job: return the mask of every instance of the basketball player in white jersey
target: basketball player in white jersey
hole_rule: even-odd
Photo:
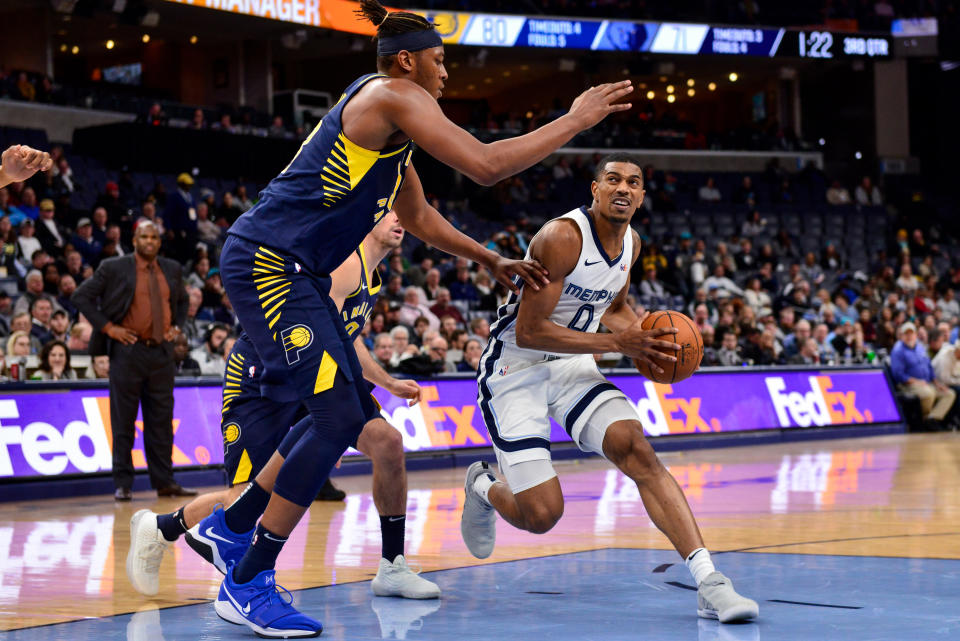
[[[685,560],[698,586],[698,615],[726,622],[757,618],[758,604],[736,593],[727,577],[716,571],[683,492],[646,441],[638,415],[623,393],[601,375],[591,354],[617,352],[649,363],[656,370],[676,360],[656,348],[675,349],[674,343],[657,339],[676,332],[672,327],[643,331],[636,313],[626,304],[630,269],[640,252],[640,238],[629,224],[644,195],[640,161],[627,154],[617,153],[600,160],[592,187],[593,203],[548,222],[530,243],[527,258],[537,260],[549,271],[551,283],[537,291],[524,287],[500,309],[478,369],[479,403],[505,482],[497,480],[486,463],[477,462],[468,467],[461,527],[464,542],[475,557],[486,558],[494,551],[496,513],[515,527],[535,533],[547,533],[561,517],[564,505],[562,489],[550,459],[550,417],[562,425],[581,449],[603,455],[636,483],[648,514]],[[600,322],[612,333],[596,334]]]

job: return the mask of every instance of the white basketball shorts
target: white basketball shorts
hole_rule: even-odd
[[[550,418],[562,426],[581,450],[603,455],[602,445],[607,426],[621,420],[640,420],[637,412],[619,389],[603,377],[591,355],[575,355],[558,358],[540,356],[538,360],[535,353],[495,339],[490,342],[479,363],[478,402],[484,421],[492,440],[501,470],[515,494],[555,477],[550,461]],[[534,461],[548,464],[524,465]]]

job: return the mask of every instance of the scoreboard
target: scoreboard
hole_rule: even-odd
[[[522,47],[576,50],[621,51],[661,54],[802,58],[814,60],[847,59],[887,59],[893,56],[893,37],[888,34],[870,35],[829,31],[662,22],[562,18],[466,12],[440,12],[413,10],[435,22],[446,44],[498,47]],[[357,3],[346,0],[166,0],[174,3],[359,34],[374,35],[373,25],[354,16]]]
[[[454,44],[496,47],[515,47],[646,52],[664,54],[773,57],[817,59],[889,59],[893,54],[892,36],[813,30],[727,26],[701,24],[531,17],[499,14],[418,12],[435,22],[446,44]]]

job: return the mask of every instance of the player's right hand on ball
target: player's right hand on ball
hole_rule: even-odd
[[[646,330],[641,327],[646,314],[631,325],[615,335],[620,352],[633,360],[635,365],[639,362],[647,363],[653,371],[660,373],[664,371],[662,366],[676,362],[677,358],[669,353],[678,352],[681,348],[675,342],[661,339],[661,337],[674,335],[678,330],[674,327],[664,327]]]
[[[606,83],[590,88],[575,99],[569,111],[569,115],[577,119],[581,126],[581,130],[589,129],[601,121],[609,114],[627,110],[633,107],[631,103],[612,104],[634,91],[630,80],[626,80],[615,83]]]

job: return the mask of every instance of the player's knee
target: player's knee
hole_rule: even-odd
[[[371,449],[370,457],[375,465],[393,468],[402,467],[404,463],[404,453],[402,435],[397,430],[384,421],[376,421],[369,424],[367,429],[371,429],[370,439]]]
[[[547,532],[553,528],[562,516],[563,512],[563,505],[556,506],[538,505],[527,511],[524,515],[526,528],[529,532],[537,534],[542,534]]]

